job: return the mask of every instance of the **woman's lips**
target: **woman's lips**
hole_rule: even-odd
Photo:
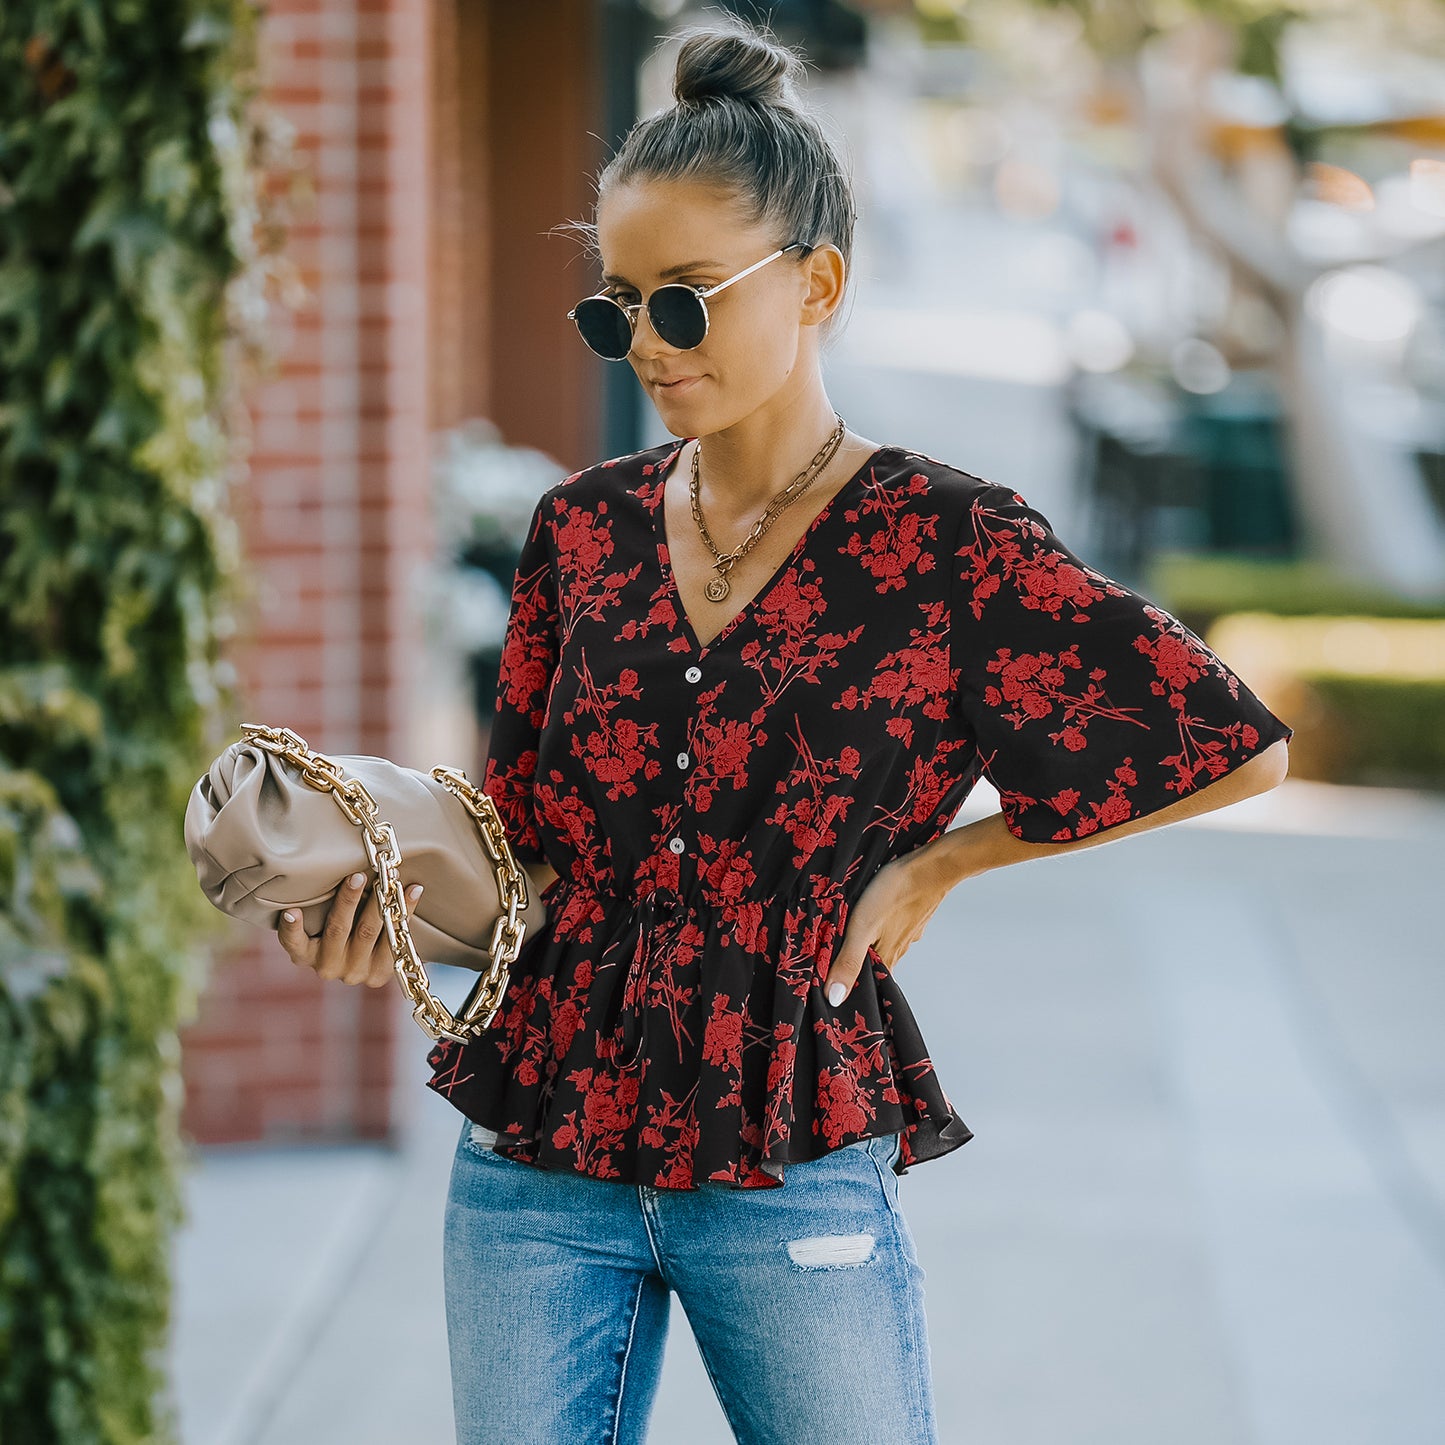
[[[672,395],[679,394],[689,389],[703,378],[695,376],[681,379],[671,383],[655,383],[657,390],[662,393]]]

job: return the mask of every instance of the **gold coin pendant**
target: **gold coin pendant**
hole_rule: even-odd
[[[704,591],[707,598],[714,602],[723,600],[729,594],[730,586],[725,576],[719,575],[708,581],[705,585]]]

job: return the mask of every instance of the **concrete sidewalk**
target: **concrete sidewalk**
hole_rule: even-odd
[[[955,890],[898,970],[948,1090],[977,1136],[963,1150],[910,1171],[901,1192],[925,1269],[942,1438],[946,1445],[1360,1445],[1416,1445],[1445,1433],[1445,973],[1435,900],[1445,849],[1445,798],[1288,781],[1272,793],[1164,831],[993,873]],[[460,1116],[423,1086],[425,1036],[407,1051],[416,1119],[403,1148],[199,1150],[187,1190],[191,1217],[178,1242],[174,1375],[187,1445],[445,1445],[453,1439],[440,1274],[441,1208]],[[727,1445],[731,1438],[675,1301],[653,1445]],[[960,821],[997,808],[983,784]]]

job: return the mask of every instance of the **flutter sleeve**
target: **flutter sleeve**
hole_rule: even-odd
[[[1191,629],[1147,598],[1086,564],[1056,536],[1046,517],[1005,486],[991,483],[970,505],[960,524],[953,560],[950,664],[957,681],[953,701],[976,740],[984,773],[998,791],[1007,828],[1020,840],[1038,843],[1074,841],[1162,809],[1225,775],[1292,732]]]
[[[534,791],[541,729],[559,658],[560,624],[556,578],[550,549],[546,510],[550,494],[544,494],[534,509],[513,580],[509,615],[501,656],[496,703],[482,785],[495,804],[517,859],[525,864],[546,861],[537,826]]]

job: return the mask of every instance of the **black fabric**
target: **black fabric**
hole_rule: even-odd
[[[547,890],[548,924],[525,939],[503,1003],[486,1036],[466,1046],[441,1040],[428,1055],[434,1089],[499,1136],[494,1149],[524,1163],[667,1188],[779,1186],[786,1166],[874,1135],[902,1132],[896,1173],[958,1147],[972,1137],[941,1083],[902,989],[873,946],[854,989],[835,1009],[822,990],[850,909],[880,866],[938,837],[984,770],[999,790],[1008,829],[1030,843],[1064,843],[1164,808],[1293,733],[1178,619],[1080,561],[1018,493],[901,447],[880,447],[825,506],[766,585],[705,648],[684,613],[669,565],[661,494],[683,443],[673,441],[566,476],[540,498],[518,566],[484,780],[522,859],[546,859],[561,875]]]

